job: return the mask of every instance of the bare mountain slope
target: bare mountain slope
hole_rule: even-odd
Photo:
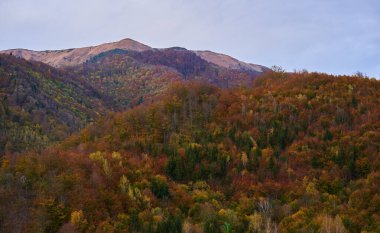
[[[254,71],[261,72],[265,71],[266,68],[262,66],[243,62],[236,59],[227,55],[217,53],[209,51],[195,51],[195,53],[203,59],[209,62],[228,69],[232,69]]]
[[[91,58],[95,56],[104,52],[116,49],[120,49],[136,51],[141,51],[150,50],[150,47],[133,40],[129,39],[125,39],[117,42],[108,43],[96,46],[63,50],[34,51],[23,49],[15,49],[0,51],[0,53],[11,53],[17,57],[21,57],[27,60],[31,60],[38,61],[48,64],[55,67],[62,67],[73,66],[84,63]]]

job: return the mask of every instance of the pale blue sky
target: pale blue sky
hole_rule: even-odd
[[[338,74],[350,74],[360,71],[370,76],[380,77],[380,0],[374,0],[204,0],[30,0],[0,0],[0,50],[20,47],[35,50],[60,49],[92,45],[119,40],[125,38],[131,38],[153,47],[166,47],[179,46],[197,50],[210,50],[227,54],[244,61],[268,66],[279,65],[289,71],[303,69]]]

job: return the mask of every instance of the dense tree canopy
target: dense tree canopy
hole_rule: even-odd
[[[63,139],[72,133],[76,132],[90,122],[97,118],[100,113],[105,112],[105,108],[100,98],[99,93],[86,83],[82,82],[69,74],[51,67],[45,64],[37,62],[30,62],[8,55],[0,54],[0,156],[4,153],[20,152],[26,150],[37,149],[41,149],[52,143]]]
[[[171,232],[380,232],[380,81],[352,76],[332,76],[324,74],[302,72],[290,74],[279,71],[269,73],[257,79],[252,88],[220,89],[214,86],[199,83],[175,84],[156,102],[105,117],[55,146],[41,153],[29,153],[19,156],[8,155],[3,158],[0,173],[0,231],[29,232]]]

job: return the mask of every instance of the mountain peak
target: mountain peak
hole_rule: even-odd
[[[94,47],[102,48],[103,49],[107,49],[111,47],[113,48],[112,49],[122,49],[136,51],[140,52],[143,51],[152,49],[152,48],[146,45],[134,40],[129,38],[127,38],[120,40],[120,41],[102,44]]]

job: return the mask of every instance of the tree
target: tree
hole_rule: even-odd
[[[151,189],[155,196],[159,197],[157,198],[162,198],[169,197],[169,187],[165,178],[162,176],[157,175],[157,176],[154,177],[151,182]]]

